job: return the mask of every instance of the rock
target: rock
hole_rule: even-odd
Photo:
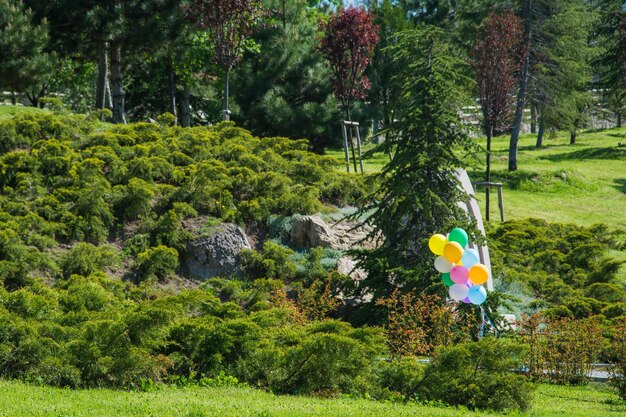
[[[240,267],[239,252],[243,249],[252,249],[244,231],[238,225],[230,223],[223,223],[212,229],[209,235],[192,241],[187,244],[187,253],[183,262],[183,269],[194,278],[203,279],[220,276],[225,277],[240,273]]]
[[[351,257],[345,256],[337,260],[336,267],[337,271],[342,274],[346,275],[352,278],[354,281],[359,282],[367,278],[367,272],[361,268],[357,268],[357,264]]]
[[[322,220],[319,216],[314,215],[312,216],[303,216],[296,219],[293,224],[290,233],[290,240],[291,244],[298,247],[309,248],[321,246],[322,247],[337,247],[337,241],[331,227]]]
[[[366,239],[373,229],[372,226],[353,222],[342,221],[332,226],[332,230],[337,240],[337,245],[333,248],[343,250],[347,250],[356,248],[367,249],[375,249],[377,246],[375,239]]]
[[[373,230],[371,226],[353,222],[342,221],[329,225],[318,215],[311,216],[302,216],[295,219],[290,232],[290,243],[295,246],[304,248],[308,248],[320,246],[341,250],[347,250],[355,248],[372,249],[377,247],[376,239],[365,239],[369,234]]]

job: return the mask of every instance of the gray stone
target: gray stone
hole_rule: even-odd
[[[345,256],[337,260],[336,267],[337,271],[340,273],[348,276],[357,282],[363,281],[367,276],[367,272],[362,269],[357,267],[357,264],[351,257]]]
[[[295,219],[290,232],[290,241],[292,245],[303,248],[322,247],[337,247],[337,241],[330,226],[323,221],[319,216],[314,215],[312,216],[303,216]]]
[[[353,222],[342,221],[333,225],[332,230],[336,238],[335,249],[346,250],[358,248],[365,249],[375,249],[378,245],[377,238],[379,236],[375,234],[374,237],[368,237],[373,230],[372,226],[365,224]]]
[[[183,262],[183,269],[194,278],[203,279],[214,277],[226,277],[231,275],[240,273],[240,267],[239,252],[243,249],[252,249],[244,231],[240,227],[235,224],[229,223],[224,223],[217,226],[211,230],[208,236],[196,239],[187,244],[187,253]]]

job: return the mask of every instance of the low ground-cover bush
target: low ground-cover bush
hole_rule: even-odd
[[[87,254],[87,246],[81,246],[82,255],[74,252],[68,257],[60,257],[46,249],[83,242],[96,246],[112,241],[122,245],[124,254],[132,258],[126,265],[146,265],[146,260],[134,261],[138,255],[161,245],[177,250],[181,256],[191,235],[182,224],[185,219],[201,215],[242,224],[258,223],[256,227],[265,228],[269,215],[311,214],[329,205],[353,204],[372,188],[361,176],[349,176],[337,170],[338,160],[309,152],[307,141],[282,138],[258,138],[232,124],[186,129],[159,124],[139,123],[122,126],[105,126],[81,115],[24,112],[0,123],[0,231],[0,262],[3,266],[0,278],[9,287],[19,287],[38,277],[52,279],[77,273],[89,275],[108,266],[102,255],[78,264],[69,259]]]
[[[528,409],[532,399],[533,386],[525,377],[512,372],[520,367],[527,351],[525,347],[507,339],[484,338],[477,342],[466,343],[441,349],[435,356],[424,372],[424,377],[419,381],[414,390],[416,397],[423,401],[440,401],[447,404],[465,406],[471,409],[491,409],[495,410],[514,409]]]
[[[624,232],[610,230],[606,225],[582,227],[571,224],[550,223],[536,219],[506,222],[492,229],[488,233],[492,262],[492,270],[494,277],[499,278],[506,288],[511,285],[521,285],[524,295],[535,305],[521,305],[522,309],[541,307],[550,309],[549,314],[554,317],[577,318],[585,318],[606,312],[611,315],[619,314],[619,310],[611,310],[611,307],[626,301],[626,292],[623,287],[616,279],[623,262],[610,256],[609,249],[624,250]]]

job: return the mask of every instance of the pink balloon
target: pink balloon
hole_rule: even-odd
[[[457,284],[464,284],[468,281],[469,275],[469,271],[466,267],[462,266],[455,266],[451,269],[450,274],[450,276],[452,280],[453,281]]]

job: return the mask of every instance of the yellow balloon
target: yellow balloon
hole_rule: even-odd
[[[460,261],[464,251],[460,244],[456,242],[447,242],[443,248],[443,256],[449,261],[453,263],[458,264]]]
[[[443,235],[439,234],[434,234],[429,240],[428,244],[431,251],[435,254],[440,256],[443,255],[443,250],[444,246],[447,242],[447,238]]]
[[[481,285],[487,282],[489,276],[489,272],[486,266],[482,264],[476,264],[470,268],[469,273],[469,277],[472,282],[477,285]]]

